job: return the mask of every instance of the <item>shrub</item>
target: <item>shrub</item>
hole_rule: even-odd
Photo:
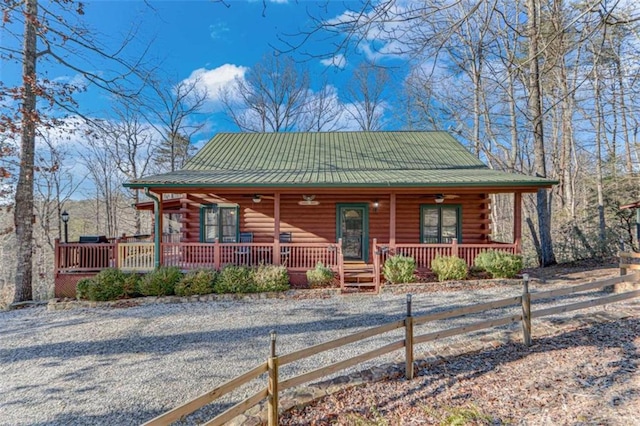
[[[179,296],[185,296],[209,294],[214,292],[215,284],[217,277],[217,271],[210,269],[199,269],[201,270],[188,271],[175,286],[175,294]]]
[[[260,265],[252,271],[252,278],[258,292],[281,291],[287,291],[290,287],[288,273],[286,267],[274,265]]]
[[[328,286],[333,282],[334,278],[334,272],[330,268],[326,267],[323,263],[319,261],[316,265],[314,269],[308,270],[306,273],[307,280],[311,288],[315,288]]]
[[[487,271],[487,267],[490,267],[491,264],[495,263],[499,252],[495,250],[488,250],[483,252],[482,252],[477,255],[474,260],[474,266],[480,270]]]
[[[139,287],[140,279],[140,275],[136,273],[130,273],[124,274],[123,289],[123,295],[126,297],[137,297],[141,295]]]
[[[521,256],[511,254],[496,250],[489,250],[479,254],[474,260],[475,266],[487,272],[494,278],[513,278],[519,273],[523,266],[522,260]]]
[[[409,283],[415,281],[415,275],[416,263],[414,258],[400,255],[394,255],[387,259],[383,267],[383,273],[386,280],[392,284],[403,283]]]
[[[76,289],[76,296],[78,299],[82,299],[86,300],[89,299],[89,293],[90,287],[95,286],[95,282],[89,278],[83,278],[77,282]]]
[[[466,278],[467,274],[467,266],[464,260],[455,256],[442,256],[438,255],[433,260],[431,264],[431,269],[436,275],[439,281],[454,280],[460,280]]]
[[[179,268],[173,266],[171,267],[160,267],[153,271],[145,275],[140,279],[139,286],[140,293],[145,296],[162,296],[174,294],[175,286],[180,280],[182,278],[182,274]]]
[[[215,285],[215,293],[249,293],[257,291],[256,286],[253,280],[253,276],[251,268],[244,266],[226,265],[221,270]]]
[[[96,301],[102,301],[115,300],[124,296],[125,296],[124,288],[125,274],[120,270],[113,268],[109,268],[101,271],[93,278],[93,284],[89,284],[87,288],[87,296],[89,300]]]

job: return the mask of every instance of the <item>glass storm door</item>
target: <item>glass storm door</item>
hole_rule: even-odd
[[[337,237],[342,239],[343,255],[345,260],[367,260],[368,254],[368,205],[351,204],[351,205],[344,204],[337,207]]]

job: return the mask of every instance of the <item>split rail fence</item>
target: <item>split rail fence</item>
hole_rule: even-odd
[[[412,379],[414,375],[414,350],[416,345],[477,331],[522,322],[523,343],[531,346],[531,320],[537,318],[613,303],[640,296],[640,289],[599,297],[585,301],[531,311],[532,302],[555,298],[581,292],[600,290],[624,282],[636,282],[636,275],[623,275],[575,286],[548,291],[530,293],[527,274],[523,278],[523,295],[468,306],[461,308],[418,316],[412,316],[411,294],[407,295],[407,311],[404,319],[378,326],[320,344],[280,356],[276,352],[276,333],[271,332],[270,356],[267,361],[214,389],[147,422],[145,426],[167,425],[184,418],[190,414],[268,372],[267,386],[205,423],[209,426],[221,425],[266,399],[268,426],[278,425],[278,395],[284,390],[328,376],[345,369],[404,348],[406,379]],[[401,328],[405,329],[404,338],[356,356],[283,380],[279,376],[279,367],[310,357],[319,353],[357,342]],[[444,330],[416,335],[418,327],[429,322],[448,319],[513,306],[520,307],[517,313]]]

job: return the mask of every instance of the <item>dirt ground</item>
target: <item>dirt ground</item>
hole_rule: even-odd
[[[618,321],[571,322],[558,334],[534,338],[533,346],[527,347],[519,343],[509,343],[489,350],[458,356],[419,372],[413,380],[387,380],[341,391],[306,406],[283,413],[279,424],[288,425],[489,425],[512,424],[541,425],[640,425],[640,300],[634,299],[608,308],[625,311],[627,318]],[[549,282],[582,282],[618,274],[615,264],[583,263],[526,271],[539,286]]]

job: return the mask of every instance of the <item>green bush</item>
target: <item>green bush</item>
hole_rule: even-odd
[[[125,274],[120,270],[113,268],[109,268],[101,271],[93,278],[93,284],[88,285],[87,294],[89,300],[96,301],[102,301],[115,300],[125,296],[124,288]]]
[[[403,283],[409,283],[415,281],[416,261],[411,257],[399,255],[394,255],[387,259],[383,267],[383,273],[386,280],[392,284]]]
[[[256,292],[257,288],[253,280],[253,276],[251,268],[244,266],[226,265],[221,270],[215,285],[215,293],[249,293]]]
[[[201,295],[213,293],[215,288],[215,284],[217,277],[217,271],[210,269],[199,269],[201,270],[188,271],[175,286],[175,295],[182,296]]]
[[[252,271],[252,278],[258,292],[286,291],[290,288],[289,277],[286,267],[274,265],[260,265]]]
[[[464,260],[455,256],[442,256],[438,255],[432,260],[431,269],[436,275],[439,281],[454,280],[459,280],[467,278],[467,266]]]
[[[92,279],[86,278],[79,281],[76,288],[76,295],[78,299],[82,299],[96,301],[105,301],[114,300],[127,297],[135,297],[138,293],[138,284],[139,276],[136,274],[127,274],[117,269],[110,268],[101,271]]]
[[[83,278],[77,282],[76,289],[76,295],[77,299],[85,300],[89,299],[89,293],[91,286],[95,286],[95,282],[89,278]]]
[[[333,271],[329,268],[319,261],[316,265],[314,269],[308,270],[306,273],[307,280],[310,287],[313,288],[324,287],[330,285],[333,281],[335,276]]]
[[[141,295],[139,287],[140,280],[141,276],[137,273],[124,273],[123,290],[123,295],[126,297],[137,297]]]
[[[488,250],[483,252],[482,252],[477,255],[474,260],[474,266],[479,269],[483,271],[487,271],[487,269],[491,264],[495,263],[499,252],[495,250]]]
[[[489,250],[479,254],[474,260],[475,266],[489,273],[494,278],[513,278],[519,273],[523,266],[522,257],[517,255],[513,255],[508,253],[496,250]]]
[[[176,284],[181,280],[182,274],[179,268],[174,266],[170,267],[160,267],[153,271],[145,275],[140,279],[139,286],[140,293],[145,296],[162,296],[174,294]]]

